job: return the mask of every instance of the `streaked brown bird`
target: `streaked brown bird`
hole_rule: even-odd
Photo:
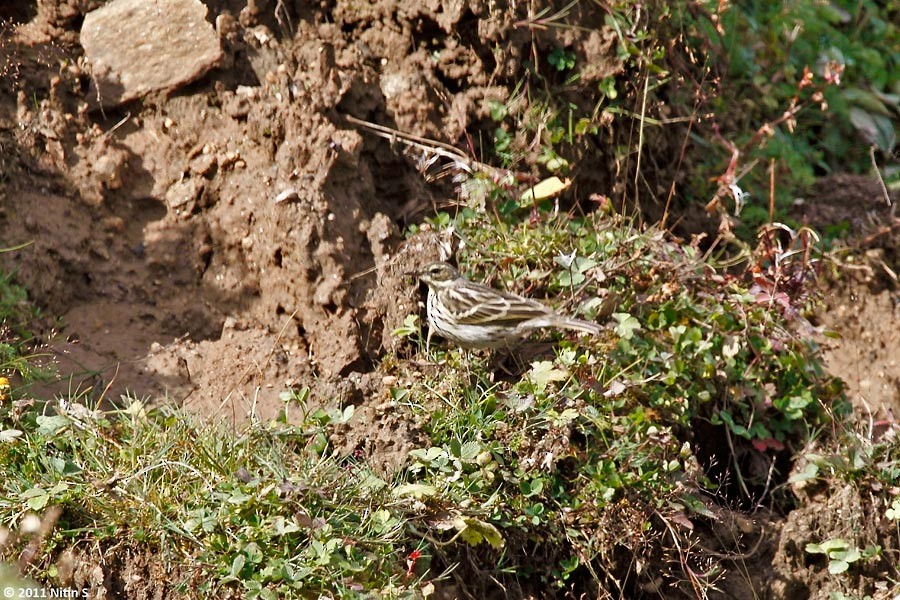
[[[537,301],[471,281],[462,276],[454,266],[444,262],[435,262],[426,266],[415,274],[428,286],[427,309],[429,328],[426,346],[430,345],[431,334],[435,333],[465,348],[495,348],[513,345],[536,329],[550,327],[574,330],[596,335],[602,331],[602,327],[595,323],[561,315]]]

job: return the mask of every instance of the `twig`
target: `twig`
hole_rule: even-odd
[[[457,148],[449,144],[411,134],[356,118],[349,115],[344,116],[349,122],[362,127],[379,136],[393,142],[399,142],[411,147],[449,159],[460,168],[470,173],[474,171],[497,172],[495,168],[470,158]]]
[[[887,188],[876,162],[875,155],[875,145],[871,145],[869,149],[869,154],[873,170],[874,170],[881,188],[883,197],[887,206],[889,207],[893,207],[891,199]]]
[[[722,553],[710,549],[699,543],[698,547],[710,556],[735,562],[750,559],[757,553],[765,536],[760,532],[758,539],[749,550],[743,553]]]
[[[641,116],[639,120],[637,157],[634,183],[635,189],[635,209],[640,213],[639,188],[638,182],[641,170],[642,151],[644,140],[644,129],[649,83],[650,73],[648,68],[646,75],[642,97]]]

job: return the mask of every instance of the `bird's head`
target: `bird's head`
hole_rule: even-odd
[[[427,265],[416,273],[419,279],[431,287],[436,288],[443,287],[450,284],[460,276],[456,268],[445,262],[435,262]]]

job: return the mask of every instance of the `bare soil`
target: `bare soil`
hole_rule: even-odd
[[[43,337],[57,357],[62,389],[77,389],[115,401],[123,394],[168,399],[210,418],[274,417],[282,409],[281,391],[309,385],[313,401],[336,406],[356,405],[356,416],[335,444],[348,452],[361,449],[386,471],[401,463],[418,439],[416,424],[403,422],[384,408],[386,386],[376,364],[396,343],[389,333],[417,308],[418,289],[403,273],[439,256],[439,241],[428,232],[405,242],[400,232],[454,196],[446,183],[426,183],[413,160],[385,141],[354,129],[344,118],[347,114],[464,147],[488,120],[486,100],[507,100],[525,59],[550,44],[576,46],[594,67],[584,78],[586,86],[619,69],[611,39],[599,34],[603,11],[581,15],[586,32],[552,29],[538,32],[513,25],[526,16],[526,7],[500,9],[477,0],[461,1],[296,3],[279,20],[273,2],[208,1],[226,57],[220,66],[192,85],[103,111],[80,108],[90,102],[90,76],[82,67],[78,30],[84,14],[102,4],[99,0],[48,0],[2,9],[0,17],[9,19],[0,50],[10,58],[0,65],[0,246],[31,245],[0,257],[48,317]],[[819,323],[842,338],[822,338],[830,368],[847,382],[852,401],[886,431],[900,409],[900,326],[896,275],[900,270],[897,222],[868,180],[837,179],[824,186],[798,217],[818,227],[850,220],[854,239],[871,252],[857,279],[829,286]],[[734,598],[827,597],[829,580],[816,580],[803,544],[846,527],[844,512],[832,502],[880,511],[879,499],[855,499],[820,491],[787,517],[764,518],[744,532],[736,524],[726,539],[765,538],[755,553],[738,562],[723,587]],[[71,573],[72,581],[132,581],[117,588],[114,597],[161,598],[159,567],[147,558],[125,553],[102,569],[98,557],[80,555]],[[587,189],[610,189],[610,158],[599,149],[584,158],[601,167],[580,179]],[[874,594],[878,576],[860,582],[859,590]]]

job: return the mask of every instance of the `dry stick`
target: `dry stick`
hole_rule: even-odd
[[[775,197],[775,158],[770,158],[769,179],[769,222],[771,225],[774,221]]]
[[[869,152],[872,167],[876,175],[879,182],[886,205],[893,208],[892,202],[887,188],[877,165],[875,157],[875,144],[870,145]]]
[[[861,240],[861,245],[864,246],[871,244],[879,237],[890,233],[894,230],[900,227],[900,220],[895,220],[894,223],[888,226],[882,226],[876,231]],[[845,265],[841,264],[842,268],[846,267],[859,269],[861,267],[857,265]]]
[[[545,18],[544,17],[552,8],[546,7],[537,13],[532,17],[519,21],[513,24],[514,27],[526,27],[541,30],[545,30],[551,26],[557,26],[561,28],[570,28],[584,31],[589,29],[585,27],[581,27],[567,24],[559,25],[555,23],[567,17],[572,7],[578,3],[578,0],[573,0],[557,12]],[[529,10],[534,11],[533,3]]]
[[[105,387],[99,398],[98,403],[102,402],[106,395],[109,391],[114,383],[118,375],[119,369],[121,364],[120,362],[116,364],[116,368],[114,374]]]
[[[346,120],[369,130],[375,134],[391,141],[398,141],[412,147],[433,153],[452,160],[471,171],[475,168],[489,172],[497,172],[497,169],[469,158],[464,153],[454,146],[434,140],[418,136],[356,118],[350,115],[345,115]]]
[[[729,429],[725,427],[726,440],[728,445],[731,458],[737,480],[741,489],[748,499],[752,499],[753,498],[748,489],[741,473],[740,468]]]
[[[646,114],[646,107],[649,85],[649,68],[646,74],[644,88],[642,98],[641,113],[639,123],[639,132],[638,147],[635,176],[634,180],[635,190],[635,210],[640,211],[639,192],[639,178],[641,167],[642,152],[644,136],[644,126]]]
[[[118,122],[108,131],[103,134],[105,136],[109,136],[125,124],[129,120],[131,116],[131,112],[129,112]]]
[[[284,4],[283,0],[277,0],[276,7],[273,11],[277,21],[284,32],[285,30],[290,36],[294,36],[294,30],[290,20],[290,14]]]

